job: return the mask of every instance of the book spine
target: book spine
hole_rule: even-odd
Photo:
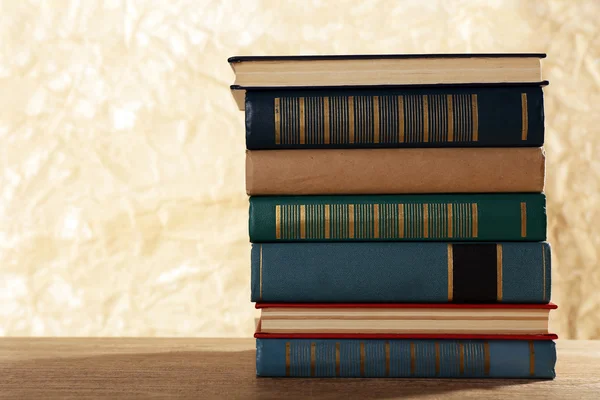
[[[550,302],[551,278],[550,244],[544,242],[462,243],[422,242],[339,242],[335,243],[269,243],[252,245],[251,258],[251,301],[256,302],[331,303],[515,303],[544,304]]]
[[[493,194],[445,195],[314,196],[262,196],[250,198],[249,215],[250,241],[254,243],[268,242],[393,241],[545,241],[546,235],[545,194]]]
[[[433,148],[427,149],[277,150],[252,150],[246,152],[246,190],[249,195],[318,195],[341,194],[399,194],[422,193],[463,193],[542,192],[544,187],[545,159],[542,148]]]
[[[247,149],[306,149],[329,148],[478,147],[540,147],[544,140],[543,88],[536,86],[509,86],[486,88],[439,88],[359,90],[300,90],[248,91],[245,96]]]
[[[508,378],[551,379],[555,377],[556,350],[554,341],[460,340],[373,340],[322,339],[318,340],[290,339],[256,339],[256,372],[258,376],[273,377],[390,377],[423,378]]]

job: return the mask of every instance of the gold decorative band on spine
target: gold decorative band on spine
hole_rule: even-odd
[[[305,144],[306,140],[305,141],[306,132],[305,111],[305,98],[301,97],[300,99],[299,97],[299,117],[300,135],[300,139],[299,137],[300,144]]]
[[[379,204],[374,204],[373,207],[373,211],[374,231],[373,236],[375,239],[379,238]]]
[[[306,236],[306,206],[304,205],[300,205],[300,238],[305,240]]]
[[[525,238],[527,235],[527,223],[526,206],[526,202],[522,202],[520,203],[521,215],[521,237]]]
[[[453,96],[451,95],[447,95],[447,114],[448,122],[447,120],[448,134],[448,142],[453,142],[454,138],[454,119],[453,112],[454,114],[453,107]]]
[[[453,251],[452,244],[448,244],[447,247],[447,256],[448,262],[447,260],[448,271],[447,276],[448,274],[448,302],[452,302],[453,298]]]
[[[490,355],[489,342],[485,340],[484,345],[484,374],[485,376],[489,376],[490,372]]]
[[[262,244],[260,244],[259,247],[259,298],[262,302],[263,286],[262,272],[263,268],[263,259]]]
[[[440,374],[440,346],[439,342],[435,342],[435,374],[438,375]]]
[[[281,135],[280,126],[281,122],[280,105],[280,98],[275,98],[274,101],[274,114],[275,122],[274,120],[275,130],[275,142],[277,145],[281,144]]]
[[[373,138],[374,143],[379,143],[380,139],[380,125],[379,96],[374,96],[373,99],[373,120],[374,136],[374,140]]]
[[[360,342],[360,376],[365,376],[365,347],[364,342]]]
[[[276,239],[279,240],[281,239],[281,207],[280,205],[276,205],[275,209],[276,227]]]
[[[476,142],[477,140],[478,142],[478,101],[477,94],[472,94],[471,97],[471,103],[472,125],[472,140]]]
[[[543,287],[543,291],[542,298],[543,296],[543,301],[546,301],[546,262],[545,249],[543,244],[541,245],[542,253],[542,271]]]
[[[447,216],[448,224],[447,222],[448,228],[448,237],[451,238],[453,237],[453,208],[452,204],[447,204]]]
[[[398,106],[398,129],[399,143],[404,143],[405,137],[405,126],[404,103],[404,97],[402,96],[398,96],[397,100]]]
[[[327,204],[324,207],[324,231],[325,229],[324,235],[325,239],[329,239],[330,237],[330,206],[331,205]]]
[[[340,342],[336,342],[335,353],[335,360],[336,376],[338,376],[339,377],[341,375],[340,370]]]
[[[329,101],[329,97],[324,97],[323,99],[324,117],[324,144],[330,144],[330,114]]]
[[[354,124],[354,97],[349,95],[348,100],[348,111],[349,127],[348,125],[349,131],[348,130],[349,135],[349,143],[353,144],[354,142],[355,129]]]
[[[416,343],[412,342],[410,344],[410,371],[411,375],[414,375],[416,370],[416,353],[415,344]]]
[[[286,376],[290,376],[291,372],[291,344],[290,342],[286,342],[285,356],[285,360]]]
[[[348,205],[348,235],[350,239],[354,238],[354,206],[355,205],[352,204]]]
[[[423,131],[424,135],[423,140],[425,142],[429,142],[429,115],[428,96],[424,94],[422,103],[423,111]]]
[[[311,342],[310,355],[310,375],[314,377],[315,375],[316,377],[316,344],[315,342]]]
[[[390,345],[388,341],[386,341],[384,346],[385,348],[385,376],[389,376],[390,374]]]
[[[459,374],[462,375],[464,374],[465,366],[465,362],[464,345],[463,343],[459,343]]]
[[[404,238],[404,204],[398,204],[398,237],[400,238]]]
[[[502,245],[497,243],[496,247],[497,269],[497,301],[501,302],[503,297],[503,275],[502,277],[503,269],[503,264]]]
[[[423,206],[423,237],[428,239],[429,235],[429,221],[428,204],[424,203]]]
[[[477,203],[472,203],[472,237],[477,239],[478,235],[478,207]]]
[[[529,341],[529,370],[530,376],[535,376],[535,352],[534,343],[533,341]]]
[[[521,139],[523,140],[527,140],[528,132],[528,113],[527,96],[526,92],[521,94],[522,116],[522,134]]]

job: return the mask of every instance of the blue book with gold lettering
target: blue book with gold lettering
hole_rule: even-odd
[[[392,377],[415,378],[504,378],[553,379],[555,375],[556,351],[553,340],[462,340],[442,339],[438,340],[382,339],[256,339],[256,375],[266,377]]]
[[[545,242],[513,242],[491,243],[478,242],[458,243],[430,242],[360,242],[312,243],[273,243],[253,244],[251,254],[251,299],[255,302],[308,303],[504,303],[545,304],[550,301],[551,285],[551,268],[550,245]]]
[[[446,86],[343,88],[308,88],[248,89],[245,97],[246,123],[246,141],[248,149],[388,148],[431,147],[541,147],[544,141],[544,118],[542,86],[548,82],[520,84]]]

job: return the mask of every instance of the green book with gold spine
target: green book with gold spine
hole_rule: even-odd
[[[254,243],[277,242],[379,241],[546,241],[546,226],[545,195],[541,193],[511,193],[507,194],[390,195],[318,196],[250,196],[249,223],[250,241]]]

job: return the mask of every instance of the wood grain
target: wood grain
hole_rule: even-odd
[[[355,398],[368,399],[389,399],[417,397],[421,399],[444,398],[455,399],[474,398],[498,399],[515,398],[565,399],[569,398],[596,399],[600,390],[600,342],[588,341],[558,341],[559,355],[556,381],[500,380],[370,379],[309,379],[255,378],[254,339],[224,339],[76,338],[0,338],[0,398],[125,398],[169,397],[207,399],[282,399],[317,397],[321,399]]]

